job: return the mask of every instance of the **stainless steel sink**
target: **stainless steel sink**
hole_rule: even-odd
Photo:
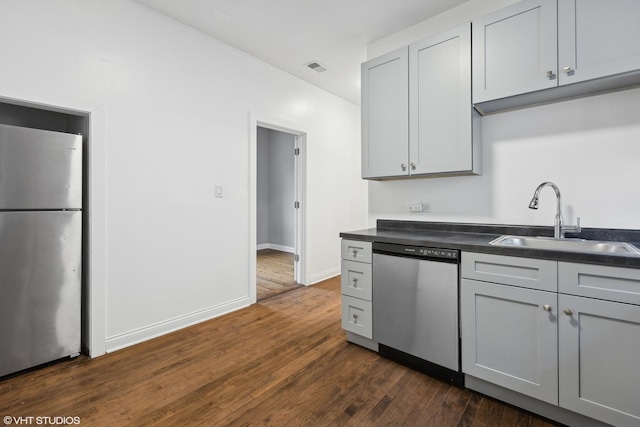
[[[535,249],[567,251],[602,254],[610,254],[632,256],[640,256],[640,250],[631,244],[623,242],[594,241],[590,240],[574,239],[558,239],[547,237],[515,236],[508,235],[504,235],[490,242],[489,245],[502,246],[521,247]]]

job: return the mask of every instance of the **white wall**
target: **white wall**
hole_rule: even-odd
[[[294,156],[295,139],[294,135],[270,129],[258,128],[257,143],[257,243],[259,247],[263,246],[292,252],[295,245],[295,212],[294,208],[295,196],[295,179]]]
[[[308,133],[308,276],[339,269],[339,231],[363,227],[366,222],[366,187],[351,166],[359,164],[359,108],[129,0],[1,0],[0,5],[0,97],[92,112],[91,178],[92,206],[95,216],[91,227],[92,308],[92,355],[100,354],[100,343],[109,351],[242,306],[249,303],[249,119],[252,113],[301,124]],[[215,184],[223,185],[224,198],[214,198]]]
[[[482,119],[483,157],[483,174],[479,176],[436,178],[369,183],[369,224],[373,226],[378,218],[416,220],[545,225],[552,226],[555,213],[555,196],[551,189],[543,189],[538,212],[527,208],[536,186],[545,181],[552,181],[559,186],[563,196],[565,223],[573,223],[579,215],[582,227],[640,229],[640,191],[636,190],[640,160],[640,88],[486,116]],[[515,1],[472,0],[440,16],[370,45],[368,51],[371,58],[468,21]],[[408,203],[430,202],[432,213],[408,214]]]

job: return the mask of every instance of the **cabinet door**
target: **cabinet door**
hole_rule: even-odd
[[[557,309],[557,294],[550,292],[540,291],[463,279],[461,283],[462,368],[464,373],[555,405],[558,404],[557,320],[555,313]]]
[[[408,46],[362,64],[361,71],[361,85],[362,101],[361,105],[362,135],[362,178],[378,178],[408,175]]]
[[[473,21],[473,102],[477,103],[511,96],[557,86],[557,9],[556,0],[525,0]]]
[[[473,170],[473,147],[471,89],[471,29],[469,23],[409,46],[410,140],[410,175],[461,172]]]
[[[640,0],[613,0],[609,1],[595,0],[563,0],[558,2],[558,27],[559,83],[563,85],[636,70],[640,69]]]
[[[559,385],[560,389],[559,404],[565,408],[616,426],[640,426],[640,369],[638,365],[640,352],[640,306],[566,295],[560,294],[559,299],[559,307],[561,311],[559,315]],[[565,314],[563,310],[571,310],[571,315]]]

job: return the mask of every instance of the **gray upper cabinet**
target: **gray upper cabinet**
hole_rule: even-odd
[[[471,32],[469,23],[362,64],[362,178],[376,179],[449,174],[480,173],[480,117],[472,107],[471,98]]]
[[[557,13],[556,0],[526,0],[473,21],[473,102],[478,103],[557,86]]]
[[[362,98],[361,103],[362,125],[362,178],[370,178],[407,176],[409,159],[408,148],[408,130],[409,126],[408,103],[408,48],[405,47],[362,64],[361,73]]]
[[[471,105],[471,29],[469,23],[409,46],[409,71],[410,175],[459,173],[480,173],[480,117]]]
[[[636,70],[640,69],[640,0],[615,0],[611,1],[591,0],[563,0],[558,2],[558,28],[559,84],[564,85]]]
[[[615,0],[604,2],[600,0],[525,0],[473,21],[473,101],[477,110],[485,114],[497,111],[581,96],[640,84],[640,3],[636,0]]]

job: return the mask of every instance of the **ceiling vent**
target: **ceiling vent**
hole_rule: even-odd
[[[317,71],[315,72],[321,73],[328,70],[327,69],[327,68],[319,63],[315,61],[307,64],[305,65],[312,70]]]

